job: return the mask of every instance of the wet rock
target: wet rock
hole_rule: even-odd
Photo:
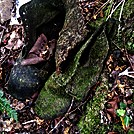
[[[55,65],[54,54],[56,45],[56,41],[54,40],[48,42],[46,37],[44,36],[46,35],[41,34],[39,38],[37,40],[35,44],[30,51],[25,59],[20,57],[15,64],[10,74],[8,85],[8,90],[11,95],[20,100],[23,100],[32,96],[33,94],[37,92],[39,93],[41,89],[45,83],[48,78],[55,69]]]
[[[108,51],[109,46],[108,45],[104,30],[105,25],[101,25],[98,31],[94,32],[92,36],[88,39],[87,40],[76,54],[74,58],[68,65],[68,67],[65,72],[58,75],[57,74],[56,72],[53,73],[46,82],[43,88],[42,89],[40,94],[37,100],[35,107],[36,112],[42,117],[46,118],[46,114],[50,118],[52,118],[60,114],[60,110],[64,109],[67,110],[63,112],[67,112],[68,107],[70,102],[72,98],[75,98],[75,101],[79,102],[85,98],[87,94],[87,90],[95,84],[99,78],[101,71],[103,70],[105,58],[107,57]],[[49,96],[53,96],[55,98],[59,97],[59,99],[54,99],[54,102],[52,98]],[[49,106],[53,109],[50,114],[50,111]],[[46,104],[46,99],[49,99]],[[52,107],[55,105],[57,107]]]
[[[38,91],[39,92],[41,88],[42,88],[45,83],[45,82],[48,78],[55,68],[54,67],[54,61],[50,61],[52,62],[47,63],[49,62],[43,63],[46,65],[38,65],[41,66],[41,69],[34,65],[28,65],[24,66],[19,62],[16,63],[13,68],[10,74],[10,76],[8,84],[8,90],[11,95],[20,100],[23,100],[30,97],[36,92]]]

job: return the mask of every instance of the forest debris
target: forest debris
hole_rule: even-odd
[[[0,32],[4,29],[6,29],[6,27],[1,25],[0,26]]]
[[[2,67],[0,67],[0,80],[2,80]]]
[[[127,71],[131,68],[129,66],[126,70],[120,73],[119,72],[119,76],[121,76],[125,75],[129,77],[134,78],[134,75],[130,75],[133,74],[134,74],[134,71]]]
[[[49,60],[49,59],[53,54],[53,52],[56,46],[56,40],[52,39],[54,40],[48,42],[46,36],[43,34],[41,34],[39,38],[38,38],[36,42],[30,51],[27,57],[25,58],[27,59],[22,60],[21,65],[30,65],[39,63],[45,61]]]
[[[2,0],[0,3],[0,23],[3,23],[11,18],[11,13],[13,6],[13,0]]]
[[[40,125],[43,124],[44,120],[43,120],[38,117],[36,117],[36,119],[24,122],[25,123],[21,123],[24,125],[36,122],[39,126]]]

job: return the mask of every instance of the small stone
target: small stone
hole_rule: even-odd
[[[47,61],[39,65],[42,67],[41,69],[39,68],[35,65],[29,65],[23,66],[19,61],[12,69],[12,70],[10,74],[8,85],[8,90],[11,95],[16,98],[20,100],[25,100],[23,99],[29,98],[36,92],[41,90],[41,89],[45,83],[45,82],[51,74],[53,72],[54,68],[54,61],[52,60],[51,62],[51,59],[48,63]]]

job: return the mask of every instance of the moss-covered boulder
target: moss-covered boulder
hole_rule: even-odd
[[[86,41],[76,54],[68,66],[64,73],[59,74],[58,76],[56,72],[52,74],[41,91],[41,92],[37,101],[35,107],[36,112],[42,117],[46,117],[47,116],[50,118],[54,117],[58,114],[62,114],[67,111],[67,109],[69,106],[71,99],[74,98],[76,102],[80,102],[87,94],[87,89],[92,86],[96,83],[99,77],[103,67],[103,64],[107,55],[109,46],[108,46],[106,37],[104,31],[105,24],[102,24],[98,30]],[[50,108],[54,109],[53,110],[52,109],[50,113]],[[52,107],[55,106],[55,108]],[[48,100],[50,101],[45,101]]]
[[[114,23],[108,24],[100,22],[99,24],[95,25],[95,27],[90,29],[90,24],[85,21],[85,17],[79,0],[52,0],[48,1],[38,0],[40,1],[34,0],[21,7],[20,12],[27,36],[29,36],[29,43],[27,47],[28,51],[31,48],[38,35],[40,35],[42,31],[50,41],[52,38],[57,39],[57,44],[55,56],[56,68],[55,70],[51,70],[52,75],[48,74],[44,75],[41,80],[37,79],[37,83],[41,83],[39,85],[45,84],[45,86],[41,89],[37,87],[36,82],[34,87],[41,91],[38,99],[35,106],[35,111],[42,117],[48,118],[52,118],[58,115],[65,113],[70,105],[72,98],[79,103],[87,94],[87,90],[94,85],[97,81],[103,68],[103,65],[107,56],[108,51],[109,47],[109,42],[108,37],[112,32],[112,27]],[[18,77],[17,82],[21,85],[19,86],[26,89],[30,88],[28,80],[36,79],[37,77],[34,75],[29,76],[30,72],[27,72],[29,69],[24,68],[20,65],[21,71],[16,73],[17,77]],[[23,79],[26,74],[25,81],[22,86],[19,80],[20,80],[23,75]],[[51,69],[51,65],[48,60],[48,66],[45,62],[42,66],[47,66],[47,69]],[[17,84],[14,84],[14,80],[11,79],[14,86],[11,83],[10,87],[17,89]],[[28,66],[35,75],[36,70],[33,66]],[[19,66],[18,64],[17,69],[14,67],[10,75],[14,75],[13,71],[18,70]],[[40,77],[40,73],[41,69],[38,69],[38,78]],[[44,68],[43,72],[48,71]]]

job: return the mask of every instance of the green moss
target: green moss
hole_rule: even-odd
[[[60,115],[66,112],[68,107],[69,107],[71,99],[67,96],[66,97],[62,96],[58,96],[54,94],[53,94],[50,92],[45,90],[44,92],[44,89],[41,93],[41,95],[39,97],[38,102],[37,100],[38,105],[36,105],[35,109],[38,115],[47,119],[48,117],[48,119],[54,117],[58,115]]]
[[[123,10],[123,15],[122,13],[123,18],[129,18],[134,12],[134,7],[133,9],[134,3],[134,1],[132,0],[127,0],[124,5]],[[121,8],[120,6],[118,13],[117,11],[117,15],[119,15],[119,10],[120,12]]]
[[[134,133],[134,129],[130,129],[128,132],[128,134],[133,134]]]
[[[131,29],[127,29],[125,32],[125,37],[127,41],[125,45],[125,46],[128,51],[128,53],[129,53],[133,54],[134,52],[134,42],[133,41],[134,37],[134,33],[133,29],[129,28]],[[134,21],[132,22],[131,22],[133,26],[131,27],[134,27]],[[130,25],[130,24],[129,23],[129,25]]]
[[[89,88],[96,83],[103,67],[103,63],[107,55],[108,50],[108,46],[106,38],[102,28],[99,32],[95,37],[90,37],[87,41],[81,48],[76,55],[74,59],[70,64],[67,70],[62,74],[56,75],[56,72],[49,78],[41,92],[36,105],[36,109],[39,114],[39,115],[48,114],[48,116],[52,116],[56,113],[60,114],[61,113],[57,111],[61,108],[67,107],[70,102],[71,98],[71,97],[75,97],[76,100],[82,100],[82,98],[86,96],[86,92],[88,88],[89,86]],[[57,102],[51,103],[53,102],[53,98],[55,99],[54,100],[63,98],[62,103],[57,104]],[[57,106],[57,109],[53,108],[53,104]],[[45,103],[45,99],[48,99],[47,104]],[[50,112],[48,111],[52,109],[54,109]],[[70,99],[68,99],[68,96],[70,96]],[[86,56],[86,61],[85,59]]]
[[[118,124],[120,123],[116,124],[112,124],[114,125],[112,127],[114,132],[119,132],[117,133],[125,134],[124,130],[121,124],[122,123]]]
[[[103,67],[103,63],[107,55],[108,49],[108,47],[106,39],[104,34],[102,31],[102,33],[97,39],[97,40],[89,53],[86,51],[84,51],[84,56],[82,55],[83,58],[81,58],[80,63],[81,64],[83,64],[83,61],[85,57],[85,54],[88,58],[88,59],[84,64],[83,66],[79,66],[76,71],[75,75],[72,77],[71,81],[67,84],[66,89],[66,91],[71,91],[71,92],[75,97],[78,100],[82,100],[82,99],[86,94],[86,90],[92,86],[96,83],[99,77],[101,71]]]
[[[82,47],[76,55],[74,59],[70,64],[68,68],[65,72],[65,73],[57,75],[56,72],[52,75],[46,83],[45,85],[45,89],[50,90],[53,88],[55,88],[52,90],[58,89],[58,90],[62,87],[66,88],[65,87],[72,79],[75,74],[79,73],[79,71],[83,69],[88,70],[81,66],[80,65],[80,61],[83,55],[83,53],[87,53],[84,51],[88,51],[86,56],[88,57],[89,61],[87,61],[89,72],[87,74],[91,75],[89,74],[93,71],[90,71],[96,68],[102,68],[102,64],[107,54],[108,48],[108,46],[106,38],[103,32],[99,38],[98,36],[98,39],[93,47],[91,46],[94,44],[93,41],[93,36],[90,37],[87,41]],[[92,40],[92,45],[91,43]],[[91,52],[90,50],[91,48]],[[80,75],[79,77],[81,77]]]
[[[107,82],[103,82],[105,83],[102,83],[100,87],[97,88],[95,95],[93,98],[94,99],[90,101],[87,105],[86,115],[82,117],[78,125],[80,130],[81,134],[93,134],[91,133],[100,134],[105,134],[108,128],[106,127],[108,126],[102,125],[100,123],[101,118],[100,115],[100,110],[102,110],[104,108],[105,98],[107,96],[108,86],[107,87]]]

